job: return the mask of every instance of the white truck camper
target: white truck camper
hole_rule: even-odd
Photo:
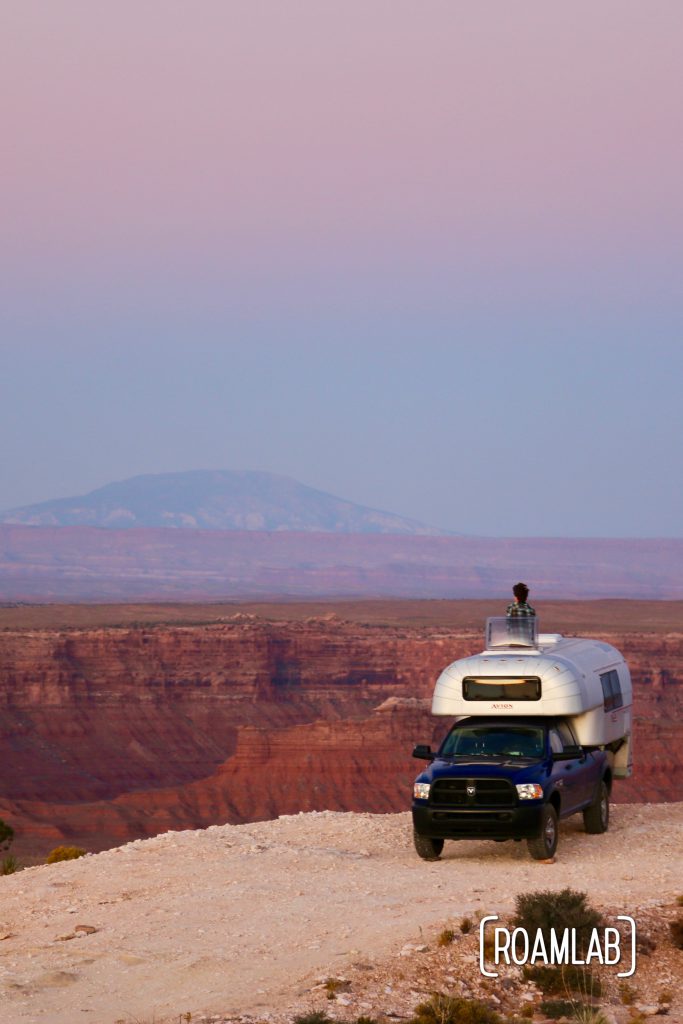
[[[560,634],[538,634],[536,617],[487,619],[484,652],[451,663],[438,677],[433,695],[432,714],[442,716],[471,716],[562,717],[569,722],[581,747],[606,750],[615,779],[630,777],[632,770],[632,685],[628,666],[619,651],[607,643],[594,639],[565,637]]]

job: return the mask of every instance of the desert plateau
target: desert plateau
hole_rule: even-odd
[[[681,539],[438,536],[315,532],[296,530],[213,530],[192,528],[132,527],[127,529],[0,523],[0,601],[57,602],[153,602],[273,600],[280,596],[313,602],[333,595],[349,600],[380,598],[420,599],[460,597],[477,600],[506,592],[522,564],[543,595],[554,600],[635,597],[653,600],[683,599],[683,543]]]
[[[562,825],[559,850],[553,864],[532,862],[522,844],[481,842],[447,843],[441,862],[424,863],[411,848],[410,786],[419,766],[411,757],[413,743],[439,740],[449,723],[429,715],[434,678],[449,661],[481,648],[483,619],[500,611],[499,601],[389,601],[192,605],[13,605],[0,608],[0,723],[3,752],[0,816],[17,830],[13,851],[26,869],[0,879],[0,1023],[174,1024],[178,1021],[269,1021],[281,1024],[318,1011],[335,1020],[410,1020],[417,1005],[436,991],[483,1000],[508,1017],[523,1009],[543,1021],[542,996],[517,967],[491,985],[478,972],[476,922],[484,913],[512,914],[515,894],[532,890],[578,888],[604,915],[633,914],[644,937],[637,975],[628,991],[607,971],[602,1003],[609,1024],[665,1012],[669,1021],[683,1021],[683,953],[670,943],[667,930],[683,891],[683,805],[679,802],[683,764],[683,608],[680,602],[545,602],[539,610],[544,630],[605,638],[625,653],[634,679],[635,771],[631,779],[615,782],[612,824],[605,836],[589,836],[575,817]],[[47,852],[59,844],[82,846],[90,854],[75,861],[44,865]],[[447,949],[438,943],[444,928],[455,935]],[[471,935],[458,929],[465,918],[474,922]]]

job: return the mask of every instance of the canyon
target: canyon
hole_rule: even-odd
[[[449,662],[481,648],[484,616],[501,612],[498,602],[389,601],[323,604],[139,606],[23,606],[0,608],[0,817],[16,828],[16,856],[39,859],[61,842],[95,851],[161,832],[259,820],[312,810],[392,812],[408,808],[412,781],[420,766],[410,757],[414,742],[438,742],[449,722],[429,715],[430,697],[437,674]],[[624,802],[680,800],[683,769],[683,610],[680,602],[548,602],[544,608],[543,629],[601,637],[624,651],[634,678],[635,768],[632,778],[615,784],[614,800]]]

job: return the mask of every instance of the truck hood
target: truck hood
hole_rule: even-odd
[[[517,758],[512,759],[504,757],[478,758],[460,757],[452,760],[437,758],[421,773],[420,780],[431,782],[444,778],[452,779],[462,777],[470,778],[474,776],[488,778],[504,778],[514,783],[539,780],[539,775],[546,774],[550,769],[549,761]]]

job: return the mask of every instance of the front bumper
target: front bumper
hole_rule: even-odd
[[[455,839],[476,839],[480,838],[501,839],[513,839],[532,838],[540,835],[542,811],[545,805],[542,799],[510,808],[477,809],[461,808],[454,809],[429,806],[427,802],[415,801],[412,808],[414,829],[420,835],[432,838]]]

